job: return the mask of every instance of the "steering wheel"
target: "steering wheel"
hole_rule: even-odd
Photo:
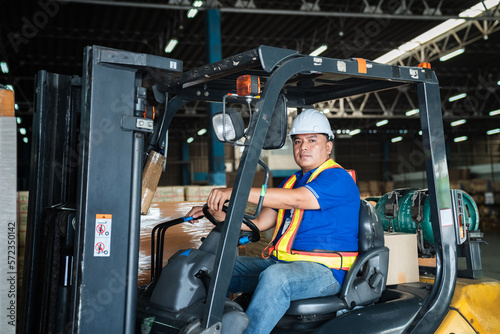
[[[258,227],[249,219],[247,214],[244,214],[243,218],[243,222],[245,225],[251,229],[251,234],[249,238],[251,242],[256,242],[260,240],[260,231]],[[221,227],[224,222],[225,221],[220,221],[213,216],[209,211],[207,203],[206,205],[205,203],[202,209],[205,216],[209,221],[217,227]],[[222,209],[225,212],[227,212],[227,207],[225,204]],[[245,235],[247,231],[243,231]]]

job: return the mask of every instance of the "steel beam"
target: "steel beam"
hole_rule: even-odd
[[[218,9],[221,13],[228,13],[270,15],[310,16],[330,17],[353,18],[372,18],[403,20],[415,20],[444,21],[450,19],[460,19],[478,21],[494,21],[499,19],[499,15],[491,15],[476,17],[461,17],[453,15],[423,15],[401,14],[381,13],[347,12],[311,11],[289,10],[279,9],[245,8],[222,7]],[[194,7],[191,6],[145,3],[118,1],[88,0],[71,0],[68,2],[78,3],[100,5],[143,8],[148,8],[168,10],[189,10]],[[210,10],[210,8],[199,7],[198,10]]]
[[[205,35],[208,63],[213,63],[222,59],[221,40],[221,29],[220,12],[216,9],[208,9],[205,13]],[[209,148],[209,184],[214,185],[225,185],[225,165],[224,144],[218,140],[212,127],[210,125],[209,134],[210,143]],[[208,116],[210,117],[220,110],[217,104],[211,103],[207,106]]]

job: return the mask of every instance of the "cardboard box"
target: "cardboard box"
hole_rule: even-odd
[[[26,234],[27,222],[28,207],[29,195],[29,191],[18,191],[17,196],[17,219],[19,228],[18,232],[19,236],[18,242],[20,247],[25,247]]]
[[[371,192],[368,190],[370,190],[368,181],[358,181],[357,186],[358,184],[359,192],[362,193],[367,193]]]
[[[261,187],[264,181],[265,177],[265,172],[259,171],[258,170],[255,174],[252,185],[252,187]],[[229,187],[233,187],[237,172],[226,172],[226,186]],[[273,181],[272,172],[270,172],[269,175],[268,183],[267,184],[268,188],[274,187],[273,186]]]
[[[154,196],[153,199],[154,202],[164,202],[181,201],[185,201],[184,186],[164,186],[162,187],[158,187]]]
[[[473,179],[472,181],[471,179],[470,189],[472,193],[486,192],[489,190],[490,182],[488,179]]]
[[[24,267],[24,260],[26,244],[27,217],[28,211],[29,191],[18,191],[17,196],[17,211],[18,233],[18,271],[18,286],[22,286],[22,282]]]
[[[388,193],[394,190],[395,189],[394,184],[394,182],[390,181],[386,181],[388,182],[385,182],[384,194],[387,193]]]
[[[384,232],[385,242],[385,246],[389,248],[389,268],[388,272],[387,285],[399,284],[404,283],[419,282],[418,252],[417,247],[417,238],[416,234],[413,234],[397,232],[390,233],[388,232]]]
[[[497,182],[492,182],[491,185],[491,191],[496,192],[500,192],[500,182],[496,181]]]
[[[368,181],[369,191],[372,195],[380,195],[381,193],[381,182],[373,180],[369,180],[371,181]],[[385,187],[384,188],[385,190]]]
[[[152,201],[157,188],[158,182],[166,162],[166,157],[152,150],[149,155],[148,160],[145,167],[143,171],[142,180],[141,210],[141,214],[146,215],[148,212]]]
[[[458,189],[461,189],[465,191],[466,192],[470,193],[471,191],[471,180],[461,180],[460,184],[460,188],[456,188]]]
[[[185,189],[185,200],[188,201],[199,201],[204,202],[206,201],[208,196],[213,188],[216,188],[216,186],[186,186]]]
[[[453,169],[455,168],[450,168],[448,171],[449,176],[450,180],[459,181],[457,180],[468,179],[470,178],[470,170],[465,168]]]

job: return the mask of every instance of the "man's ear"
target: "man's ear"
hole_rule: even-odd
[[[332,141],[328,141],[327,144],[327,149],[328,155],[331,155],[333,147],[333,143]]]

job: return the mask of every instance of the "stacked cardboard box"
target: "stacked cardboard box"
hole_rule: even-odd
[[[254,179],[252,185],[252,187],[261,187],[264,181],[265,177],[265,172],[259,171],[258,170],[255,174]],[[226,172],[226,183],[227,187],[233,187],[235,179],[236,179],[237,172]],[[272,172],[270,172],[269,177],[267,184],[269,188],[273,187],[272,174]]]
[[[368,181],[358,181],[357,186],[358,184],[359,192],[362,193],[369,193],[369,185]]]
[[[204,202],[207,198],[210,193],[216,186],[185,186],[185,201],[200,201]]]
[[[381,184],[383,184],[379,181],[371,180],[372,181],[368,181],[369,191],[370,194],[375,195],[381,195],[382,193],[381,188]]]
[[[385,194],[394,190],[394,182],[390,181],[385,182],[373,180],[367,181],[358,181],[357,183],[359,190],[361,198],[376,197],[381,196]]]
[[[483,193],[488,191],[491,189],[490,186],[491,183],[490,180],[484,179],[472,179],[470,183],[470,191],[473,193]]]
[[[183,186],[164,186],[162,187],[158,187],[153,198],[153,202],[165,202],[180,201],[184,201],[185,199],[184,188]]]
[[[453,181],[463,180],[467,180],[470,179],[470,169],[464,168],[450,168],[448,171],[449,179]]]
[[[28,210],[29,191],[19,191],[17,195],[17,211],[18,233],[18,282],[19,286],[22,286],[22,282],[24,266],[24,261],[26,242],[27,216]]]

